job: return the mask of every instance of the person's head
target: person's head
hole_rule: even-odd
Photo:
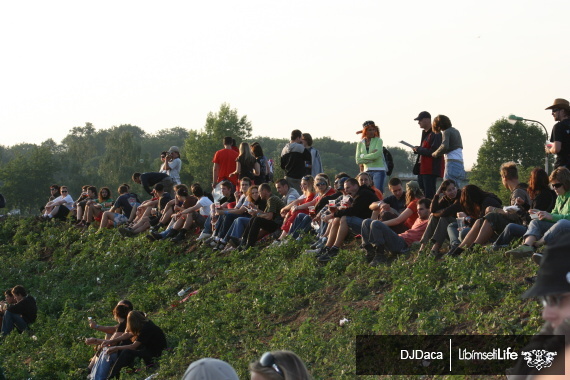
[[[419,115],[414,120],[418,121],[419,126],[425,131],[429,131],[432,127],[431,119],[431,115],[428,111],[423,111],[419,113]]]
[[[168,154],[172,159],[179,158],[180,156],[180,152],[178,147],[176,146],[171,146],[169,150],[168,149]]]
[[[252,180],[248,177],[243,177],[240,181],[240,191],[245,194],[246,194],[248,190],[251,185]]]
[[[329,187],[329,178],[323,173],[319,173],[315,178],[314,184],[315,192],[317,192],[320,194],[325,194],[327,190]]]
[[[118,302],[117,305],[122,305],[126,306],[129,310],[130,311],[131,311],[135,308],[130,300],[123,299]]]
[[[309,196],[314,190],[314,179],[311,175],[307,175],[303,177],[302,178],[300,187],[304,195]]]
[[[98,197],[99,202],[103,202],[111,198],[111,192],[109,188],[107,187],[103,187],[99,190]]]
[[[181,201],[187,200],[186,199],[188,196],[189,198],[189,190],[185,187],[179,187],[176,192],[176,198]]]
[[[210,358],[203,358],[190,364],[183,376],[182,380],[239,380],[238,376],[233,367],[226,362],[218,359]]]
[[[312,147],[313,143],[313,141],[312,136],[308,133],[303,133],[302,136],[302,142],[306,149],[307,148]]]
[[[461,196],[460,201],[462,207],[466,214],[473,217],[479,217],[483,201],[489,194],[477,186],[472,184],[469,184],[464,187],[461,192]]]
[[[82,193],[87,193],[88,189],[90,186],[91,185],[83,185],[82,188]]]
[[[261,145],[258,143],[256,142],[251,145],[251,149],[253,156],[258,157],[263,157],[264,155]]]
[[[400,199],[403,195],[404,194],[401,180],[400,179],[396,177],[392,177],[389,181],[388,183],[388,187],[391,193],[398,199]]]
[[[452,124],[450,120],[447,116],[443,115],[437,115],[434,120],[432,127],[434,132],[438,133],[444,130],[446,130],[452,127]]]
[[[129,189],[129,187],[124,184],[118,187],[118,193],[122,195],[123,194],[124,194],[128,193]]]
[[[97,196],[97,190],[95,186],[89,186],[87,189],[87,193],[89,198],[96,198]]]
[[[231,148],[231,147],[233,143],[233,138],[229,136],[225,136],[223,140],[223,145],[226,147]]]
[[[284,350],[265,352],[260,359],[250,364],[249,369],[251,376],[251,380],[311,380],[312,378],[302,360],[293,352]]]
[[[69,192],[68,191],[68,187],[66,186],[61,186],[60,188],[60,192],[62,197],[66,197],[67,196]]]
[[[370,175],[366,172],[361,172],[356,177],[358,181],[360,186],[372,187],[373,185],[372,179],[371,179]]]
[[[301,131],[296,129],[291,132],[291,142],[301,143],[302,137],[302,133]]]
[[[24,298],[27,296],[27,292],[25,288],[21,285],[17,285],[12,288],[12,293],[16,301],[19,302]]]
[[[199,183],[196,183],[191,186],[191,190],[192,194],[198,198],[200,198],[204,196],[205,195],[204,191]]]
[[[125,305],[119,304],[118,306],[117,304],[113,310],[113,315],[116,321],[123,320],[127,318],[128,314],[132,309],[129,309],[129,307]]]
[[[550,183],[553,189],[559,196],[564,194],[570,190],[570,170],[564,167],[557,167],[550,175]]]
[[[278,193],[283,196],[287,194],[289,191],[290,186],[287,180],[283,178],[284,179],[279,179],[279,180],[275,182],[275,185]]]
[[[555,121],[561,121],[569,117],[570,117],[570,103],[566,99],[558,98],[554,100],[553,105],[546,108],[546,110],[551,110],[553,116]]]
[[[359,190],[360,186],[358,182],[355,178],[348,178],[344,183],[344,188],[346,193],[351,196],[355,196]]]
[[[12,304],[16,303],[16,300],[14,296],[13,297],[12,289],[8,289],[4,291],[5,300],[8,304]]]
[[[133,311],[128,312],[126,330],[131,333],[135,336],[138,336],[143,326],[148,320],[145,315],[145,314],[139,311]]]
[[[375,137],[379,137],[379,129],[375,124],[373,121],[368,120],[363,123],[362,136],[362,137],[367,139],[371,139]]]
[[[164,191],[164,185],[162,183],[158,183],[154,185],[153,189],[156,196],[160,196]]]
[[[523,298],[531,298],[538,297],[542,303],[543,307],[542,315],[544,320],[550,323],[553,328],[557,328],[566,320],[570,318],[570,262],[567,258],[570,250],[570,242],[566,239],[561,239],[554,244],[547,246],[544,252],[537,278],[533,286],[522,295]]]
[[[335,180],[342,178],[350,178],[350,176],[345,172],[341,172],[335,175]]]
[[[342,177],[338,179],[336,179],[334,184],[335,190],[344,194],[345,192],[345,188],[344,186],[345,182],[351,177]]]
[[[430,214],[430,212],[431,200],[427,198],[423,198],[418,201],[417,210],[418,216],[421,220],[425,220],[429,218]]]
[[[447,179],[447,180],[442,181],[441,188],[445,196],[446,197],[451,200],[455,199],[457,195],[457,191],[458,191],[455,181],[451,179]]]
[[[413,201],[414,200],[423,198],[424,196],[423,192],[420,187],[418,182],[416,181],[410,181],[406,183],[406,205]]]
[[[518,181],[518,171],[516,163],[512,161],[504,163],[503,163],[500,168],[500,172],[502,180],[503,185],[506,187],[509,182]]]
[[[549,190],[549,179],[548,175],[545,170],[539,167],[536,167],[531,171],[528,183],[527,191],[531,199],[535,199],[535,198],[540,192]]]
[[[251,185],[247,191],[247,200],[252,203],[255,203],[260,199],[259,188],[257,185],[253,185],[252,187]]]
[[[141,180],[140,179],[141,173],[137,172],[135,172],[134,174],[133,172],[132,179],[133,181],[138,184],[141,184]]]
[[[60,196],[61,195],[60,190],[60,186],[56,184],[54,184],[50,186],[50,190],[51,196],[56,197]]]
[[[165,161],[166,157],[167,157],[168,153],[167,151],[162,151],[160,155],[161,161]]]
[[[224,197],[228,197],[231,195],[233,187],[231,182],[226,180],[221,183],[221,190],[222,194]]]
[[[270,185],[266,183],[262,183],[264,184],[259,185],[258,192],[259,190],[259,195],[261,199],[266,200],[270,198],[272,194]]]

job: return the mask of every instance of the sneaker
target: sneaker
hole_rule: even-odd
[[[214,241],[215,237],[211,236],[203,240],[203,244],[205,245],[209,245]]]
[[[211,237],[212,234],[210,234],[202,232],[201,234],[200,232],[200,234],[196,240],[197,242],[203,240],[207,239],[207,238]]]
[[[514,249],[505,252],[505,256],[507,257],[518,258],[524,258],[531,257],[535,251],[534,247],[529,246],[524,244]]]
[[[370,244],[364,244],[360,247],[365,253],[365,258],[367,263],[370,263],[374,258],[376,254],[376,249]]]
[[[155,240],[162,240],[163,238],[161,234],[157,232],[151,231],[150,235],[146,235],[150,238],[151,237]]]
[[[532,259],[535,264],[540,265],[544,254],[536,252],[534,254],[533,252]]]
[[[452,246],[452,247],[446,254],[447,256],[456,257],[460,255],[464,250],[465,249],[461,248],[457,245],[458,246]]]
[[[326,252],[321,255],[317,258],[318,261],[324,263],[331,261],[333,257],[334,257],[339,254],[340,249],[336,247],[332,247],[328,249],[327,248]]]
[[[317,257],[322,255],[328,251],[328,247],[322,247],[324,248],[320,248],[309,250],[305,250],[305,254],[311,254],[317,256]]]

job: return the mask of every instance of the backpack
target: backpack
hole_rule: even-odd
[[[387,147],[383,147],[383,150],[384,160],[387,168],[386,175],[389,176],[392,174],[394,168],[394,164],[392,155],[391,154],[386,148]]]

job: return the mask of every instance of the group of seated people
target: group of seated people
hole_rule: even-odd
[[[35,298],[28,294],[25,288],[21,285],[17,285],[10,289],[7,289],[4,293],[5,297],[5,301],[0,302],[0,309],[1,331],[2,336],[5,336],[9,334],[15,329],[20,333],[21,333],[29,329],[31,324],[35,322],[37,317],[37,307]]]

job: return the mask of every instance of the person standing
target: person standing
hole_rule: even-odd
[[[299,193],[302,192],[301,187],[301,180],[303,176],[310,173],[306,164],[312,161],[311,153],[301,144],[302,140],[302,132],[299,130],[293,130],[291,133],[291,141],[283,149],[281,153],[280,167],[285,171],[285,179],[287,180],[291,187],[295,188]]]
[[[361,171],[365,171],[372,177],[375,187],[381,191],[383,191],[386,174],[386,166],[384,162],[383,143],[382,139],[379,136],[379,129],[372,120],[363,122],[362,139],[357,145],[356,154],[356,163],[363,166]]]
[[[181,184],[180,175],[181,167],[181,163],[179,148],[176,146],[171,146],[166,155],[164,164],[164,168],[167,174],[171,177],[174,184],[176,185]]]
[[[566,99],[556,98],[552,106],[545,108],[552,110],[552,114],[556,123],[553,127],[550,139],[551,146],[546,146],[546,153],[556,154],[556,159],[554,163],[554,169],[555,169],[561,166],[570,168],[570,104]]]
[[[443,155],[445,158],[445,163],[444,180],[451,179],[455,181],[457,188],[461,188],[461,183],[465,178],[465,173],[462,149],[463,149],[461,134],[457,129],[452,127],[452,123],[448,117],[444,115],[439,115],[434,119],[432,128],[435,133],[443,135],[441,144],[436,151],[432,153],[432,157],[437,158]]]
[[[239,152],[233,149],[233,137],[225,137],[223,141],[224,148],[216,152],[213,158],[213,167],[212,188],[215,188],[217,184],[225,180],[229,181],[236,187],[238,180],[238,178],[234,176],[230,177],[230,175],[235,169],[236,165],[236,161],[239,155]]]
[[[430,112],[423,111],[413,120],[417,120],[422,132],[421,142],[420,146],[416,146],[413,150],[418,156],[419,165],[418,182],[426,198],[433,199],[436,192],[436,179],[443,176],[443,163],[441,157],[434,158],[432,155],[442,143],[442,136],[433,132]]]
[[[311,168],[310,176],[316,177],[319,173],[323,173],[324,171],[319,151],[312,147],[313,143],[312,136],[308,133],[302,133],[302,143],[304,146],[311,154],[312,159],[310,163],[310,170]]]

